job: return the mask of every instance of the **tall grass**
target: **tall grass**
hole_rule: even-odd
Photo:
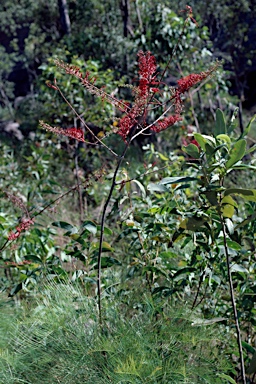
[[[4,384],[24,383],[29,384],[100,384],[111,383],[116,384],[195,383],[225,383],[218,375],[228,371],[227,361],[223,355],[216,328],[208,328],[192,326],[192,316],[183,308],[173,308],[166,306],[162,313],[156,313],[155,308],[144,301],[143,309],[135,310],[129,315],[114,302],[109,303],[106,314],[106,322],[104,334],[98,328],[96,308],[94,301],[83,296],[79,289],[67,284],[51,285],[45,287],[33,306],[17,313],[2,300],[2,308],[0,336],[0,382]]]

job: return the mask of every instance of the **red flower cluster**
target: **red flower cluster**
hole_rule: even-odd
[[[172,115],[167,117],[166,118],[161,120],[151,127],[151,130],[154,132],[158,133],[164,130],[173,125],[177,122],[182,120],[181,116],[177,114],[176,115]]]
[[[149,94],[150,88],[150,86],[158,84],[158,83],[155,79],[155,73],[157,68],[156,64],[156,60],[154,56],[149,51],[145,53],[143,51],[139,51],[138,53],[139,61],[139,73],[140,77],[139,84],[139,97],[143,98],[147,98]]]
[[[58,134],[73,138],[74,139],[84,142],[85,142],[84,138],[84,134],[83,130],[78,128],[73,128],[75,127],[65,129],[58,127],[53,127],[48,124],[43,122],[44,121],[39,121],[41,127],[56,134]]]
[[[69,74],[74,76],[80,80],[85,88],[92,94],[98,96],[107,101],[126,114],[120,119],[118,129],[116,133],[120,135],[125,142],[132,128],[138,125],[144,125],[149,104],[151,103],[155,93],[159,92],[159,86],[160,82],[156,79],[156,72],[157,66],[155,57],[149,52],[138,51],[139,83],[137,87],[134,87],[135,101],[131,109],[124,100],[119,100],[111,94],[105,93],[104,87],[98,88],[95,84],[96,79],[90,76],[88,70],[84,75],[78,66],[67,64],[59,60],[55,60],[56,65],[64,69]],[[152,132],[160,132],[164,130],[181,120],[181,115],[183,107],[183,102],[180,96],[189,90],[193,86],[211,75],[219,65],[218,61],[212,68],[207,71],[197,74],[193,73],[178,80],[178,85],[171,99],[174,100],[175,114],[164,118],[151,127]],[[50,131],[77,139],[84,142],[84,134],[82,130],[74,128],[69,128],[65,130],[61,128],[53,127],[43,122],[39,122],[42,127]],[[187,18],[197,24],[192,15],[192,8],[186,5]],[[60,91],[56,81],[54,85],[48,84],[51,87]]]
[[[82,129],[74,128],[67,128],[65,131],[65,135],[72,138],[76,139],[80,141],[84,141],[84,133]]]
[[[191,74],[185,77],[178,80],[178,87],[176,92],[183,93],[184,93],[190,89],[193,86],[201,81],[206,78],[209,74],[208,72],[203,72],[199,74]]]
[[[157,68],[156,63],[155,57],[149,51],[145,53],[142,51],[138,52],[139,73],[140,77],[139,84],[135,101],[134,106],[130,110],[119,122],[119,129],[117,132],[123,139],[125,141],[132,127],[136,124],[138,124],[138,117],[142,116],[146,112],[146,108],[150,95],[150,85],[158,85],[158,83],[155,79],[156,77],[155,73]],[[154,92],[158,92],[158,89],[154,87]]]
[[[22,231],[25,231],[29,229],[32,224],[33,226],[34,222],[32,219],[28,218],[23,218],[23,219],[19,225],[19,226],[16,227],[16,232],[14,233],[11,231],[8,237],[8,240],[11,241],[17,239],[20,235]]]
[[[134,105],[126,115],[120,120],[118,133],[123,139],[125,141],[132,127],[140,122],[137,118],[145,116],[147,111],[147,105],[151,100],[150,98],[152,94],[151,89],[154,93],[160,90],[157,88],[152,88],[152,84],[157,86],[160,84],[156,79],[156,62],[155,57],[149,52],[145,52],[139,51],[138,55],[140,80]],[[183,103],[181,97],[182,94],[186,92],[192,87],[206,78],[215,70],[218,65],[218,63],[208,71],[197,74],[191,74],[178,80],[178,85],[173,96],[175,108],[175,114],[165,118],[154,124],[151,128],[152,131],[157,133],[162,131],[173,125],[177,122],[182,120],[181,115],[183,107]],[[190,7],[187,11],[191,12]]]

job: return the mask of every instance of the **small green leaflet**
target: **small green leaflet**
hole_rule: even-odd
[[[226,189],[224,193],[224,196],[232,195],[238,195],[242,197],[246,200],[256,202],[256,189],[251,189],[233,188],[228,188],[230,189]]]
[[[199,149],[198,148],[195,144],[192,143],[187,146],[183,146],[182,149],[185,153],[186,153],[191,157],[195,159],[199,159],[200,157]]]
[[[219,109],[217,109],[216,114],[216,121],[215,125],[214,134],[216,136],[222,134],[226,134],[226,132],[227,132],[225,119],[223,111]]]
[[[236,142],[230,152],[230,157],[226,164],[226,168],[228,169],[232,167],[232,165],[233,165],[243,158],[244,154],[245,156],[246,148],[246,140],[242,139]]]

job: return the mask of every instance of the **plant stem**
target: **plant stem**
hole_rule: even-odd
[[[97,294],[98,302],[99,322],[100,326],[102,326],[102,316],[101,293],[101,267],[102,251],[104,234],[104,230],[106,214],[108,206],[114,190],[115,186],[119,184],[116,181],[117,175],[121,165],[123,161],[130,144],[131,140],[131,138],[126,144],[124,149],[122,153],[118,159],[117,163],[112,180],[112,182],[108,196],[104,205],[102,214],[101,219],[101,225],[98,256],[97,267],[98,271],[97,278]],[[137,125],[133,127],[131,137],[133,134],[136,130],[138,125]]]
[[[75,159],[74,157],[75,163],[75,175],[77,183],[77,187],[79,202],[80,221],[80,224],[82,224],[84,216],[83,202],[83,198],[81,188],[79,177],[79,171],[78,158],[79,154],[78,147],[78,141],[76,144],[75,155]]]
[[[221,213],[220,212],[220,216],[222,227],[224,241],[224,245],[226,260],[228,274],[228,278],[230,291],[232,305],[234,318],[236,327],[237,339],[237,341],[239,352],[241,368],[242,384],[246,384],[245,370],[243,354],[242,345],[241,334],[238,317],[235,299],[233,284],[231,271],[230,262],[230,258],[227,245],[227,238],[225,225],[223,217]]]

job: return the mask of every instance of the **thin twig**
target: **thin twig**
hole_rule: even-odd
[[[126,180],[121,180],[121,181],[116,183],[116,185],[121,185],[138,179],[142,177],[156,172],[163,169],[167,168],[170,165],[166,166],[168,165],[161,167],[156,170],[155,170],[148,172],[148,170],[145,172],[137,176],[137,177]]]
[[[83,221],[84,210],[83,207],[83,201],[81,187],[79,178],[79,174],[78,157],[78,142],[76,143],[75,156],[75,175],[77,182],[77,188],[79,203],[80,221],[81,225]]]
[[[109,147],[97,136],[93,133],[93,132],[89,127],[81,116],[75,109],[67,99],[57,84],[57,81],[55,80],[54,84],[56,88],[62,97],[63,99],[75,114],[80,121],[88,131],[95,139],[96,140],[116,157],[118,157],[118,155]]]

